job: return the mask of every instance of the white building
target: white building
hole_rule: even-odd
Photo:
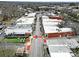
[[[72,48],[76,48],[78,45],[79,47],[79,45],[75,39],[73,37],[69,39],[65,37],[61,38],[52,38],[47,40],[47,44],[49,51],[51,57],[68,57],[75,56],[74,53],[69,49]]]
[[[19,25],[21,26],[10,27],[6,28],[5,31],[6,35],[11,34],[22,34],[31,33],[32,31],[32,27],[28,25]]]
[[[63,45],[49,45],[48,48],[49,48],[50,56],[53,57],[72,57],[70,53],[71,51],[67,46]]]
[[[6,35],[11,34],[31,34],[32,30],[32,24],[34,23],[35,15],[37,13],[32,13],[28,14],[28,16],[22,16],[22,17],[18,19],[17,18],[16,25],[12,27],[8,27],[4,30],[6,34]]]

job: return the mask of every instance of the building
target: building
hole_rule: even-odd
[[[32,25],[34,24],[35,14],[37,13],[30,13],[26,16],[22,16],[21,18],[17,19],[16,23],[15,21],[16,25],[7,27],[5,30],[4,30],[6,35],[15,36],[21,36],[22,34],[22,36],[26,35],[27,36],[31,34],[32,32]]]
[[[44,32],[47,36],[47,38],[62,37],[70,36],[74,36],[75,34],[75,32],[71,29],[73,28],[66,28],[62,27],[64,28],[59,28],[58,24],[59,25],[61,25],[61,24],[63,21],[61,17],[55,19],[53,18],[50,19],[48,16],[42,16],[42,21],[44,29]],[[56,17],[55,15],[54,17]],[[59,18],[60,18],[60,19],[59,20]]]
[[[75,56],[72,50],[70,49],[75,49],[77,46],[79,49],[79,45],[77,41],[78,39],[78,37],[65,37],[59,38],[60,37],[56,38],[52,38],[47,40],[47,44],[49,51],[51,57],[58,57],[56,56],[64,57],[68,57]]]

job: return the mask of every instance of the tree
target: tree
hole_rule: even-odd
[[[75,6],[77,4],[73,3],[70,3],[69,6]]]

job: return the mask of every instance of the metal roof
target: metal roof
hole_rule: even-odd
[[[32,31],[32,29],[31,28],[25,29],[21,29],[17,28],[19,29],[5,29],[6,36],[7,35],[12,33],[16,34],[20,34],[31,33]]]
[[[51,58],[52,57],[71,57],[70,52],[72,52],[68,46],[66,45],[48,45],[49,50]]]
[[[68,32],[72,32],[72,29],[70,28],[60,28],[56,26],[49,26],[45,25],[44,27],[45,33],[55,33]]]
[[[20,25],[22,24],[18,25],[20,24],[16,25],[12,27],[8,27],[4,30],[6,34],[12,34],[10,33],[20,34],[31,33],[32,32],[32,28],[31,25],[22,25],[24,24]]]
[[[52,19],[43,19],[43,22],[62,22],[62,20]]]
[[[60,37],[56,38],[52,38],[47,40],[47,45],[49,49],[50,55],[52,57],[59,57],[57,56],[62,57],[71,57],[73,53],[74,56],[73,52],[71,55],[72,50],[71,52],[70,48],[75,48],[79,46],[78,41],[77,43],[76,39],[79,39],[79,36],[75,37],[66,37],[58,38]]]
[[[56,38],[52,38],[47,40],[47,45],[66,45],[70,47],[70,48],[74,48],[79,47],[79,45],[77,41],[75,40],[79,38],[72,38],[74,37],[69,38],[65,37],[59,38],[60,37]]]
[[[65,58],[70,57],[71,57],[70,53],[50,53],[51,57],[55,57],[53,58],[58,57],[65,57],[63,58],[67,57]]]
[[[28,17],[35,17],[36,13],[30,13],[29,12]]]
[[[53,53],[64,53],[71,52],[70,48],[68,46],[64,45],[48,45],[49,51]]]
[[[15,22],[18,24],[30,24],[34,23],[34,19],[36,19],[34,17],[30,18],[26,17],[22,17],[20,18]]]
[[[46,25],[53,25],[51,26],[57,25],[60,23],[58,22],[43,22],[43,26]]]

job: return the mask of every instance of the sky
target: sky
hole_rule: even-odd
[[[0,0],[1,1],[25,1],[28,2],[26,1],[31,2],[79,2],[79,0]]]

